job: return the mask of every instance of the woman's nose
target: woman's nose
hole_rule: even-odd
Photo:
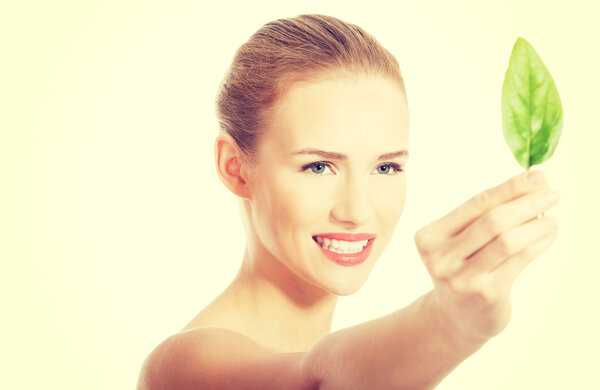
[[[340,186],[337,190],[334,206],[332,207],[331,214],[335,220],[354,226],[362,226],[367,224],[371,215],[372,211],[371,203],[368,194],[367,183],[352,177],[348,177],[342,181]]]

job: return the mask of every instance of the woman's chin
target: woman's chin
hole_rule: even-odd
[[[358,292],[363,285],[366,280],[352,282],[347,279],[340,283],[339,280],[316,280],[311,278],[310,280],[306,279],[303,280],[313,286],[318,288],[327,294],[338,296],[348,296]]]
[[[325,285],[323,285],[320,287],[329,292],[330,294],[338,296],[348,296],[352,295],[360,290],[366,280],[361,281],[357,281],[351,284],[349,281],[345,281],[345,283],[332,283]]]

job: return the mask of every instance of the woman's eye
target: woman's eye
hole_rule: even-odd
[[[390,172],[392,169],[393,171],[392,175],[393,174],[395,174],[402,171],[402,170],[398,164],[390,163],[388,164],[383,164],[381,165],[376,169],[378,173],[386,175],[391,173]]]
[[[331,172],[330,164],[322,162],[315,162],[317,163],[312,163],[307,165],[302,168],[303,172],[310,168],[312,172],[313,173],[317,174],[321,174],[325,173],[327,169]]]

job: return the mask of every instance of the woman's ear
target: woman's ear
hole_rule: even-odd
[[[249,199],[250,192],[247,180],[246,167],[239,148],[234,139],[228,133],[222,133],[217,136],[214,146],[215,158],[217,173],[220,179],[230,191],[242,198]]]

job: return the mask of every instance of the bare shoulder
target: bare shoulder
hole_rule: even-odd
[[[274,389],[307,390],[317,388],[306,374],[303,365],[305,353],[301,352],[287,353],[275,353],[267,351],[247,336],[225,328],[208,326],[186,330],[171,336],[158,345],[145,360],[138,380],[138,390],[162,390],[175,389],[179,390],[190,389],[200,390],[209,389]]]

